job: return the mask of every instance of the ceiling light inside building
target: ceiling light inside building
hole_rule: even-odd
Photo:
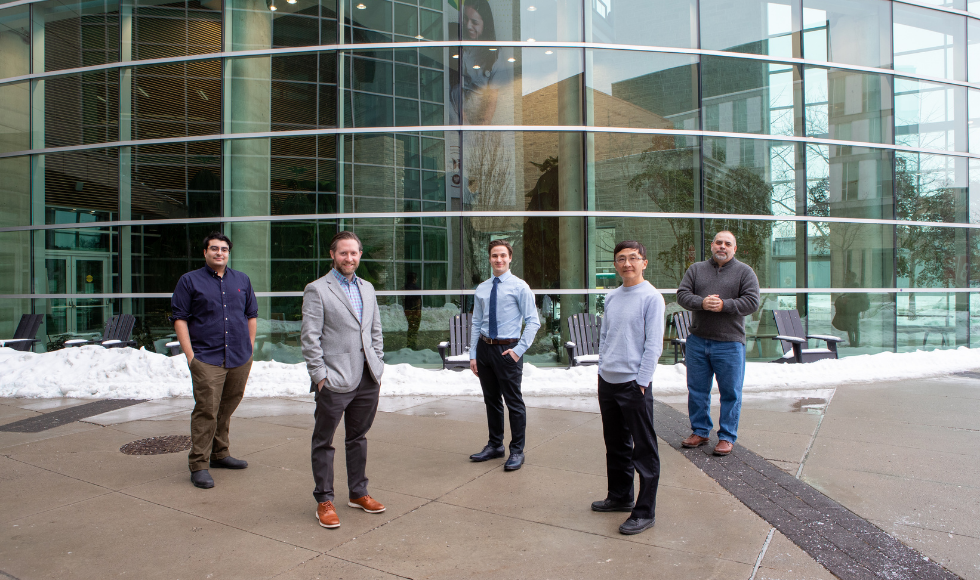
[[[420,40],[424,39],[424,37],[423,35],[418,35],[414,37],[418,40]]]
[[[362,3],[361,3],[356,6],[357,9],[362,10],[366,9],[366,5]]]
[[[277,8],[274,4],[270,4],[269,8],[271,12],[272,11],[276,11],[277,9]]]
[[[473,69],[479,69],[482,68],[478,65],[475,65],[474,64]]]
[[[459,58],[459,55],[458,54],[454,54],[453,56],[452,54],[452,58],[457,59]]]
[[[287,0],[287,3],[290,4],[296,4],[297,2],[297,0]]]
[[[507,58],[508,62],[514,62],[517,60],[513,57]]]
[[[550,55],[553,54],[553,51],[549,50],[545,52],[546,55]]]
[[[489,48],[489,51],[496,51],[499,49],[495,48]]]
[[[535,42],[535,39],[533,38],[528,38],[527,42]]]
[[[201,100],[207,101],[209,100],[206,94],[203,90],[199,89],[197,91],[200,96],[203,99]]]
[[[533,6],[530,6],[526,9],[530,12],[533,12],[537,10],[537,8],[536,7],[532,5]]]

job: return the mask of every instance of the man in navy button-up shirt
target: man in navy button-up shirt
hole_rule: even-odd
[[[207,467],[241,469],[247,467],[247,462],[230,457],[229,448],[230,417],[242,399],[251,365],[257,325],[257,311],[256,298],[247,275],[226,267],[232,246],[228,238],[219,232],[212,232],[204,241],[205,266],[181,276],[172,297],[172,315],[178,340],[187,358],[192,375],[195,404],[191,420],[192,448],[188,458],[192,481],[196,487],[211,488],[214,484]]]

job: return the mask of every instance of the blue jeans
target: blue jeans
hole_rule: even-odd
[[[687,339],[685,350],[689,396],[688,405],[692,431],[702,437],[708,437],[713,426],[710,414],[710,401],[713,376],[718,382],[721,407],[718,435],[720,440],[726,440],[734,443],[737,439],[737,431],[740,413],[742,390],[745,368],[745,345],[738,341],[719,341],[701,338],[691,334]]]

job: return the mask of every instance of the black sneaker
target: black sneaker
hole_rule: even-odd
[[[655,522],[655,518],[628,518],[619,528],[620,533],[627,535],[633,535],[638,534],[653,526]]]
[[[592,502],[591,507],[592,510],[598,512],[632,512],[634,505],[634,501],[624,502],[616,502],[607,498],[603,500]]]

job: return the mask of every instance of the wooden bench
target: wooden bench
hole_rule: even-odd
[[[12,338],[0,340],[0,346],[4,346],[19,351],[27,352],[33,349],[34,344],[38,342],[36,336],[39,328],[43,320],[43,314],[24,314],[21,318]]]
[[[598,364],[599,354],[599,339],[601,327],[601,317],[587,313],[578,313],[567,318],[568,327],[571,340],[564,344],[569,358],[568,367]]]
[[[455,316],[451,319],[449,328],[450,340],[439,343],[438,348],[444,369],[457,370],[468,369],[470,365],[469,361],[471,322],[472,314],[464,313]]]
[[[671,343],[674,348],[674,364],[678,364],[680,354],[686,361],[686,340],[690,334],[691,316],[691,311],[684,310],[680,312],[675,313],[672,318],[676,334],[676,338],[671,339]]]
[[[132,334],[135,324],[135,316],[130,314],[121,314],[113,316],[105,323],[104,330],[102,337],[94,340],[78,339],[68,340],[64,342],[65,347],[75,347],[87,345],[95,345],[107,348],[130,347],[136,348],[136,342],[131,339]]]
[[[807,363],[825,359],[838,359],[837,343],[843,341],[839,337],[828,335],[806,335],[797,309],[789,310],[772,310],[778,334],[771,339],[780,340],[784,353],[783,357],[770,362],[779,363]],[[827,348],[806,348],[809,339],[823,340]]]

